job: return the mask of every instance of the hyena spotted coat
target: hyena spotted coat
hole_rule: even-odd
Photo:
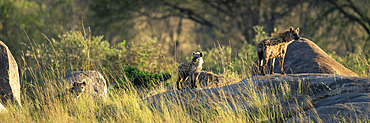
[[[191,80],[191,86],[192,88],[196,88],[197,87],[196,83],[199,71],[200,73],[202,69],[203,59],[203,53],[199,52],[193,52],[192,54],[193,58],[192,61],[181,64],[178,68],[178,75],[177,86],[178,90],[181,90],[183,86],[183,82],[189,77]]]
[[[262,75],[266,75],[264,70],[267,63],[269,59],[272,59],[271,68],[270,67],[271,72],[269,73],[274,74],[274,63],[276,58],[280,58],[280,66],[281,74],[286,74],[283,70],[283,66],[284,58],[286,53],[287,47],[292,41],[300,39],[299,34],[299,26],[296,30],[292,27],[289,27],[291,28],[282,32],[281,32],[272,38],[270,39],[265,39],[259,42],[256,46],[257,53],[258,57],[258,65]]]

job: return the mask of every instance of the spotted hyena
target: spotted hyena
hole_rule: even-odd
[[[73,87],[69,89],[69,92],[72,94],[76,95],[78,97],[85,91],[86,87],[86,82],[84,81],[82,82],[73,82]]]
[[[178,90],[181,90],[183,86],[183,82],[189,77],[191,80],[191,86],[192,88],[196,88],[196,83],[198,73],[202,70],[203,58],[203,53],[201,52],[193,52],[192,54],[193,58],[192,61],[181,64],[178,68],[178,75],[177,86]]]
[[[274,74],[274,63],[276,58],[280,58],[280,66],[281,74],[286,74],[283,70],[283,66],[284,58],[286,53],[287,47],[292,41],[300,39],[299,34],[299,26],[296,30],[292,27],[289,27],[291,28],[282,32],[281,32],[272,38],[270,39],[265,39],[259,42],[256,46],[258,58],[258,65],[262,75],[266,75],[264,70],[267,63],[269,59],[272,59],[271,68],[271,74]]]
[[[72,96],[72,95],[77,97],[77,98],[84,92],[85,92],[87,85],[88,84],[84,81],[80,82],[73,82],[73,86],[72,87],[67,89],[63,91],[61,91],[63,92],[59,94],[55,97],[61,100],[69,99],[66,97]]]

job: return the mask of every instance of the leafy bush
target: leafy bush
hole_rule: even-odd
[[[160,82],[161,81],[165,81],[171,78],[171,75],[168,73],[152,73],[147,71],[141,70],[137,67],[133,66],[129,66],[127,64],[124,68],[124,71],[122,75],[121,74],[121,78],[126,78],[119,81],[117,82],[118,86],[126,86],[128,83],[129,85],[131,84],[135,85],[137,87],[144,87],[149,88],[154,86]],[[164,84],[167,86],[170,84],[168,83]]]
[[[142,85],[145,87],[150,87],[155,80],[159,80],[154,78],[161,78],[158,76],[162,76],[165,74],[151,74],[154,73],[170,73],[174,67],[174,62],[163,49],[161,45],[157,45],[157,40],[154,39],[147,43],[135,44],[129,44],[127,45],[125,41],[111,46],[108,41],[103,40],[103,36],[91,36],[90,30],[85,30],[84,28],[81,30],[75,30],[69,31],[63,34],[59,35],[57,39],[49,39],[45,36],[47,40],[46,44],[31,44],[25,55],[34,62],[29,64],[36,68],[34,72],[43,73],[42,71],[50,70],[55,70],[56,74],[61,74],[75,71],[96,70],[101,72],[106,71],[109,73],[115,73],[104,75],[111,82],[124,79],[121,75],[128,67],[126,66],[138,66],[134,68],[129,67],[134,74],[128,74],[129,80],[136,85]]]
[[[27,50],[26,56],[35,57],[38,61],[42,61],[42,65],[50,65],[57,69],[74,70],[86,70],[91,69],[92,66],[96,66],[106,63],[107,59],[116,56],[115,59],[118,55],[118,60],[122,59],[121,53],[123,53],[127,50],[121,46],[125,43],[117,45],[122,47],[121,49],[116,49],[111,47],[108,41],[103,40],[103,36],[91,36],[91,34],[85,30],[80,31],[76,30],[73,30],[58,36],[58,39],[54,39],[48,40],[51,45],[45,44],[35,44],[31,49]]]
[[[174,61],[164,49],[161,44],[157,44],[157,38],[154,38],[154,39],[148,42],[144,43],[143,42],[139,44],[130,44],[128,47],[128,52],[126,52],[125,59],[126,65],[136,66],[141,69],[146,71],[153,72],[171,72],[172,70],[175,66]]]

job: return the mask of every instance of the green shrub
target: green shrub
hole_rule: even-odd
[[[96,70],[103,73],[109,73],[104,75],[108,82],[113,82],[120,81],[119,84],[123,84],[126,81],[130,82],[134,85],[146,87],[150,87],[162,80],[170,78],[170,74],[175,66],[176,65],[172,59],[163,49],[162,46],[157,44],[157,39],[153,39],[147,43],[133,44],[128,44],[124,41],[114,45],[110,45],[108,41],[103,40],[103,36],[91,36],[91,32],[84,29],[80,30],[75,30],[69,31],[63,34],[59,35],[57,39],[49,39],[45,36],[47,40],[46,44],[32,44],[26,52],[26,56],[34,62],[27,63],[33,68],[32,72],[37,73],[29,75],[44,76],[40,73],[45,73],[45,71],[53,71],[53,74],[60,75],[74,71]],[[45,80],[33,80],[30,78],[42,78],[40,77],[27,77],[28,81],[42,82]],[[124,74],[129,79],[124,79]],[[166,83],[167,87],[170,83]]]
[[[347,68],[357,73],[358,75],[368,77],[370,76],[370,62],[369,64],[370,59],[367,59],[365,54],[359,49],[358,51],[354,53],[350,52],[346,52],[348,53],[344,56],[340,56],[336,54],[336,52],[329,53],[329,56],[337,61],[341,64],[345,66]]]
[[[125,78],[120,80],[122,81],[117,81],[117,83],[118,87],[123,86],[131,85],[135,85],[137,87],[142,87],[149,88],[159,84],[160,81],[165,81],[171,78],[171,75],[168,73],[160,73],[162,72],[156,73],[152,73],[147,71],[141,70],[138,67],[126,65],[124,68],[123,75],[122,73],[121,78]],[[164,84],[167,86],[170,84],[168,83]]]
[[[126,65],[136,66],[141,69],[146,71],[153,72],[171,72],[172,70],[175,66],[173,58],[165,51],[161,44],[157,44],[157,38],[154,38],[154,39],[148,42],[143,42],[139,44],[135,44],[133,43],[128,45],[127,47],[129,47],[128,50],[125,55]]]
[[[86,30],[78,31],[80,30],[73,30],[58,36],[58,39],[55,39],[47,40],[49,44],[34,44],[31,49],[27,50],[26,55],[31,57],[36,58],[36,61],[41,61],[40,65],[47,66],[51,66],[55,69],[64,70],[87,70],[105,63],[111,59],[108,58],[115,58],[114,60],[118,61],[122,59],[121,53],[123,53],[127,50],[122,46],[125,43],[117,44],[122,48],[112,48],[107,40],[103,40],[103,36],[91,36],[90,31],[86,33]]]

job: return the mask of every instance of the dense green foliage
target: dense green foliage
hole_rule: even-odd
[[[124,66],[123,73],[125,73],[121,75],[121,78],[127,78],[123,80],[125,81],[118,81],[117,83],[118,87],[122,86],[127,86],[134,85],[137,87],[145,87],[149,88],[151,87],[158,86],[158,83],[161,81],[165,81],[171,78],[171,75],[168,73],[153,73],[146,71],[141,70],[137,67],[133,66]],[[168,83],[164,84],[167,86],[170,84]],[[128,87],[124,87],[126,88]]]
[[[48,44],[36,44],[26,52],[26,56],[33,57],[42,61],[44,65],[52,65],[56,69],[79,70],[85,70],[80,68],[85,68],[89,69],[91,65],[99,65],[99,63],[105,63],[110,60],[106,58],[116,58],[113,60],[119,60],[123,57],[118,54],[125,51],[125,49],[121,49],[111,48],[110,44],[106,41],[102,39],[104,36],[92,36],[85,32],[79,31],[69,31],[65,33],[60,35],[59,34],[58,39],[51,38]],[[113,57],[117,55],[118,57]]]
[[[41,71],[47,69],[56,70],[62,73],[73,71],[97,70],[102,71],[116,71],[119,73],[125,73],[128,80],[122,80],[125,81],[132,82],[132,84],[147,87],[153,86],[159,80],[164,78],[168,79],[170,75],[169,72],[172,72],[171,68],[175,66],[167,64],[173,61],[168,58],[166,54],[160,47],[162,46],[152,47],[156,45],[156,39],[154,39],[148,43],[136,44],[129,45],[127,49],[125,42],[120,43],[116,45],[111,46],[107,41],[103,40],[103,36],[91,36],[90,30],[80,29],[82,30],[72,30],[58,36],[58,40],[53,38],[50,41],[47,37],[48,44],[33,44],[26,53],[26,57],[34,58],[33,63],[40,66]],[[123,71],[118,70],[123,67]],[[168,74],[160,74],[165,72]],[[118,84],[122,84],[121,80]],[[157,74],[151,74],[153,73],[159,73]]]

